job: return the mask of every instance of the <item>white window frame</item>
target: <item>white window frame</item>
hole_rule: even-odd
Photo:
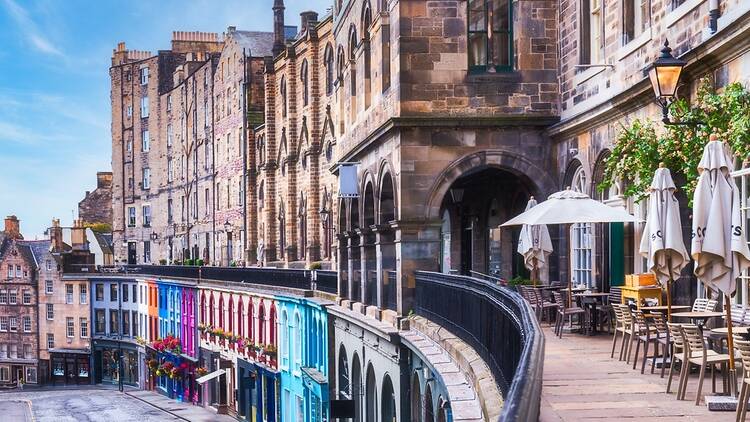
[[[7,316],[0,316],[0,332],[6,332],[8,331],[9,323],[9,317]]]
[[[596,286],[595,272],[593,266],[595,251],[595,236],[594,225],[589,223],[571,225],[570,234],[571,238],[570,269],[570,275],[573,285],[585,284],[589,288]],[[588,178],[582,165],[574,173],[571,183],[571,189],[577,192],[586,193],[589,187]]]
[[[25,305],[31,305],[32,303],[32,295],[30,290],[26,289],[22,291],[22,303]]]
[[[23,332],[28,333],[32,332],[32,326],[31,317],[29,316],[23,316]]]
[[[55,346],[54,333],[47,333],[47,339],[46,337],[47,344],[47,348],[50,349],[54,349]]]
[[[79,284],[79,298],[80,304],[87,304],[88,302],[88,285],[84,283],[83,284]]]
[[[149,68],[147,66],[140,68],[140,75],[141,85],[147,85],[149,81]]]
[[[140,106],[141,118],[148,118],[149,116],[149,98],[147,97],[142,97]]]
[[[47,279],[46,281],[45,279],[45,294],[47,294],[49,295],[54,293],[54,284],[53,280],[51,280]]]
[[[0,290],[0,304],[7,304],[8,300],[8,291],[6,290]]]
[[[150,134],[148,129],[142,129],[141,133],[142,141],[142,152],[149,152],[150,150]]]
[[[10,305],[14,305],[18,304],[17,297],[17,293],[18,293],[16,289],[12,289],[10,290],[9,291],[9,297],[8,304]]]
[[[79,321],[80,331],[80,337],[83,338],[88,338],[89,336],[88,321],[86,317],[81,317]]]
[[[150,189],[150,168],[147,167],[142,169],[142,189]]]
[[[75,336],[75,325],[74,318],[72,317],[66,317],[66,337],[69,338],[74,338]]]
[[[740,204],[740,211],[742,224],[744,233],[748,234],[748,223],[747,219],[750,218],[750,198],[747,197],[750,195],[750,166],[736,171],[730,174],[734,177],[736,185],[739,190]],[[740,275],[737,286],[737,293],[734,297],[734,302],[747,306],[750,302],[748,296],[750,293],[750,271],[746,270]],[[698,297],[703,297],[705,294],[705,289],[698,279],[697,284],[699,288],[698,293]]]
[[[68,304],[73,304],[74,302],[74,285],[72,284],[66,284],[65,287],[65,303]]]
[[[54,306],[55,305],[47,303],[49,304],[46,304],[46,319],[49,320],[54,320]]]

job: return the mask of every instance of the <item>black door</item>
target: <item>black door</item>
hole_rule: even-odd
[[[128,265],[135,265],[137,262],[137,254],[136,243],[134,242],[128,242]]]

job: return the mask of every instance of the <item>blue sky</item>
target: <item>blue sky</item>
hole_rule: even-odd
[[[155,51],[169,48],[172,30],[224,32],[228,26],[251,30],[272,30],[272,0],[198,0],[194,1],[114,0],[0,0],[0,217],[15,213],[21,220],[22,231],[27,239],[40,238],[53,217],[60,218],[64,225],[70,224],[85,191],[95,189],[97,171],[109,170],[111,166],[109,82],[108,74],[111,53],[118,41],[126,41],[128,48]],[[333,0],[286,0],[286,25],[299,25],[299,11],[314,10],[323,16]]]

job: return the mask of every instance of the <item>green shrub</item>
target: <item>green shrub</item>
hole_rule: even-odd
[[[508,281],[508,285],[514,286],[523,285],[528,285],[532,284],[531,281],[520,276],[517,276],[512,278]]]
[[[309,269],[312,270],[321,270],[322,268],[322,263],[320,262],[313,262],[312,264],[311,262]]]
[[[161,265],[165,265],[167,264],[167,260],[162,258],[163,259],[159,259],[159,264]]]
[[[200,259],[196,260],[196,265],[198,266],[202,266],[204,265],[204,261],[203,259]]]

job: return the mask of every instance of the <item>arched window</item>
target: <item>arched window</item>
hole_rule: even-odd
[[[286,79],[283,75],[281,80],[280,87],[280,95],[282,103],[282,117],[286,117],[287,115],[287,92]]]
[[[363,12],[362,27],[363,32],[364,62],[364,95],[365,109],[369,108],[371,99],[371,63],[370,32],[370,28],[372,21],[372,15],[369,3],[367,3]]]
[[[354,400],[355,414],[354,422],[362,422],[362,382],[361,365],[358,356],[355,351],[352,361],[352,371],[351,394],[351,398]]]
[[[469,0],[467,4],[468,10],[468,29],[469,71],[474,72],[487,72],[508,71],[512,70],[513,51],[512,47],[513,41],[512,18],[512,0]]]
[[[258,343],[262,344],[266,344],[265,339],[265,305],[262,299],[259,304],[258,315]]]
[[[224,302],[223,295],[221,292],[220,295],[218,305],[219,326],[223,329],[225,329],[225,324],[224,326],[225,321],[224,314]]]
[[[285,216],[285,211],[283,202],[280,202],[278,219],[279,221],[279,227],[278,231],[279,237],[279,258],[284,259],[286,247],[286,243],[285,228],[286,223]]]
[[[215,308],[214,297],[213,293],[214,292],[210,293],[209,309],[210,315],[210,320],[209,324],[213,327],[215,327]]]
[[[357,95],[356,88],[356,65],[353,64],[356,60],[356,53],[358,46],[358,40],[356,30],[353,25],[350,30],[349,41],[349,59],[352,64],[350,66],[350,94],[353,99]]]
[[[590,223],[572,225],[570,234],[572,241],[571,243],[572,249],[570,266],[573,285],[584,284],[589,287],[593,287],[595,283],[593,275],[594,235],[594,226]],[[587,193],[589,185],[588,178],[582,165],[579,164],[570,180],[570,188],[574,191],[583,193]]]
[[[232,295],[230,294],[229,300],[228,311],[228,331],[233,333],[234,331],[234,300]]]
[[[338,399],[350,399],[350,382],[348,362],[346,350],[342,344],[339,350],[338,369]]]
[[[386,375],[383,380],[381,399],[381,422],[396,422],[396,400],[392,383],[389,375]]]
[[[419,377],[416,372],[412,377],[411,398],[411,422],[422,422],[423,416],[423,402]]]
[[[307,222],[306,203],[304,195],[301,191],[300,193],[298,215],[299,234],[298,235],[299,242],[298,251],[298,255],[300,260],[304,259],[306,255],[307,241]]]
[[[201,302],[200,316],[200,320],[202,324],[206,324],[206,301],[205,292],[201,292],[201,299],[200,304]]]
[[[294,369],[298,372],[301,368],[302,364],[302,336],[301,334],[303,329],[302,322],[300,314],[295,312],[294,325],[292,328],[294,335]]]
[[[335,74],[333,49],[330,43],[325,48],[324,56],[324,60],[326,73],[326,95],[329,96],[333,93],[334,74]]]
[[[277,345],[277,313],[275,303],[272,302],[270,307],[269,338],[269,344]]]
[[[286,310],[282,310],[280,329],[280,348],[282,359],[282,366],[288,369],[289,361],[289,335],[288,318]]]
[[[302,88],[303,106],[307,106],[309,102],[309,92],[308,63],[307,59],[304,59],[301,66],[300,73],[300,79],[302,84]]]
[[[262,210],[264,206],[264,182],[265,181],[261,180],[258,192],[258,208]]]
[[[251,297],[248,301],[247,316],[247,337],[254,341],[254,310],[253,301]]]
[[[377,422],[377,408],[376,406],[378,402],[377,395],[376,379],[375,378],[374,370],[371,363],[367,366],[365,390],[366,416],[366,422]]]

